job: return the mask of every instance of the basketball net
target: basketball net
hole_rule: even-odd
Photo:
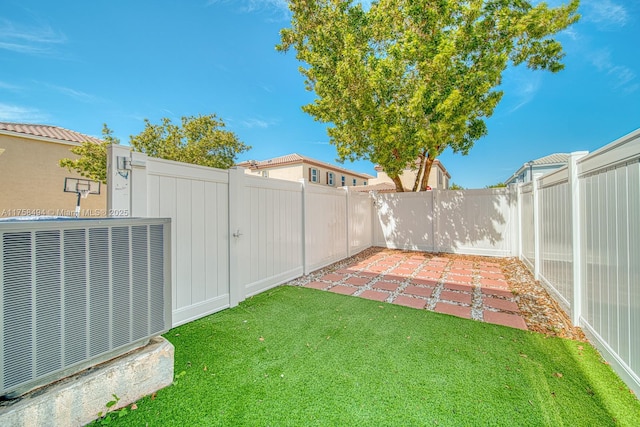
[[[80,214],[80,202],[81,198],[87,198],[88,195],[90,191],[89,189],[77,189],[77,193],[78,197],[77,198],[77,202],[75,212],[75,217],[78,218]]]

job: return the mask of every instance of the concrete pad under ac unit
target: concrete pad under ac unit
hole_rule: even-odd
[[[113,393],[120,398],[117,404],[108,410],[112,411],[124,407],[172,383],[174,368],[174,346],[162,337],[153,337],[147,345],[116,358],[44,387],[32,391],[12,401],[0,402],[0,425],[7,427],[68,426],[83,426],[98,418],[98,414],[107,412],[106,403],[113,400]]]

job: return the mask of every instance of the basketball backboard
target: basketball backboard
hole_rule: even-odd
[[[100,182],[87,179],[76,178],[66,177],[64,185],[64,192],[68,192],[72,193],[81,194],[84,198],[89,194],[100,194]]]

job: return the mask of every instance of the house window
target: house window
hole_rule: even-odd
[[[363,184],[364,186],[368,185],[368,182],[366,181],[365,180]]]
[[[262,171],[262,177],[268,177],[268,171],[264,170],[266,171]]]
[[[309,173],[309,181],[314,183],[318,183],[319,181],[319,173],[318,169],[312,168],[310,168]]]
[[[327,184],[331,186],[334,186],[334,174],[331,172],[327,172]]]
[[[357,181],[356,178],[353,178],[352,183],[353,186],[356,186],[357,185]]]
[[[346,178],[343,174],[341,177],[341,185],[342,187],[346,186]]]
[[[443,187],[443,174],[441,170],[438,170],[438,187],[441,188]]]

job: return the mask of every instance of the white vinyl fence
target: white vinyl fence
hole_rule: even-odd
[[[374,241],[377,246],[401,249],[492,256],[517,256],[519,222],[518,221],[517,194],[514,187],[494,189],[466,190],[461,191],[439,190],[416,193],[387,193],[374,196],[377,216],[375,227]]]
[[[173,322],[176,326],[237,304],[248,297],[354,254],[372,245],[372,203],[368,194],[351,193],[346,188],[330,188],[303,182],[293,182],[246,175],[241,168],[222,170],[147,157],[143,154],[130,152],[127,146],[111,146],[109,153],[109,210],[113,215],[141,217],[171,217],[172,290]]]
[[[521,258],[569,314],[574,324],[581,326],[592,343],[598,347],[604,357],[635,392],[640,394],[640,138],[640,129],[588,155],[583,152],[572,153],[568,166],[538,178],[532,183],[520,186]]]

